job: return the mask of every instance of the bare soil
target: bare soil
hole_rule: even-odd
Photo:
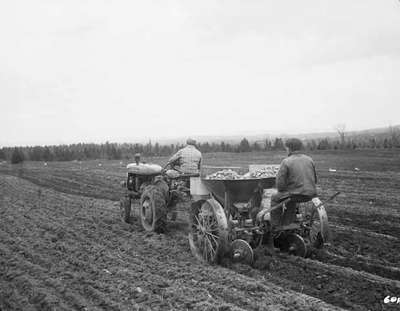
[[[399,219],[400,159],[398,153],[368,151],[349,153],[314,153],[320,179],[322,200],[336,191],[342,191],[341,195],[326,206],[333,236],[331,245],[307,259],[283,255],[269,256],[261,250],[257,252],[255,266],[234,265],[227,260],[220,266],[211,266],[197,262],[190,253],[188,244],[185,206],[180,207],[181,212],[176,222],[170,222],[166,234],[146,234],[137,222],[130,225],[120,222],[118,201],[123,192],[119,184],[125,173],[124,165],[116,161],[100,161],[57,163],[25,163],[22,168],[3,164],[0,169],[0,310],[191,310],[333,310],[343,308],[353,310],[376,310],[397,309],[398,305],[383,304],[385,296],[400,296],[400,232]],[[257,153],[253,154],[206,154],[206,164],[221,165],[244,165],[251,163],[279,163],[284,154]],[[159,164],[165,159],[153,159]],[[328,168],[335,168],[337,172],[329,172]]]

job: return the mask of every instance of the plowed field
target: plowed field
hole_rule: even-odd
[[[0,310],[7,310],[221,310],[333,310],[337,309],[364,310],[398,309],[400,305],[383,303],[386,296],[400,296],[400,165],[399,153],[370,151],[349,153],[321,153],[313,155],[317,165],[322,199],[339,190],[343,194],[326,206],[333,235],[332,245],[308,259],[282,255],[259,257],[254,267],[230,264],[227,260],[222,267],[197,263],[190,253],[188,245],[185,206],[181,206],[181,212],[176,222],[169,222],[167,234],[147,234],[136,223],[130,225],[120,222],[118,200],[122,192],[119,183],[124,177],[124,165],[114,161],[100,161],[59,163],[25,163],[23,167],[0,166]],[[279,163],[284,154],[257,153],[253,154],[205,154],[205,163],[211,165],[246,165],[250,163]],[[164,159],[153,159],[154,162],[162,163]],[[328,168],[337,169],[331,173]]]

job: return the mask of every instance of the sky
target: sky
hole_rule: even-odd
[[[253,0],[151,1],[119,0],[15,0],[0,2],[0,145],[24,145],[114,141],[122,142],[187,136],[324,132],[331,131],[338,124],[345,124],[347,130],[358,130],[400,124],[400,2],[396,0],[302,0]]]

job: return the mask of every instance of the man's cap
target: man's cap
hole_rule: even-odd
[[[136,153],[134,156],[135,158],[140,157],[141,157],[141,154],[140,153]]]
[[[188,138],[186,142],[187,145],[196,145],[196,141],[194,139]]]
[[[287,140],[285,144],[286,147],[289,148],[290,151],[295,151],[302,150],[303,148],[303,144],[301,140],[297,138],[291,138]]]

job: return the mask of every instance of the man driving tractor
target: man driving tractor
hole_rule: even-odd
[[[281,163],[276,179],[276,184],[277,192],[271,196],[270,223],[271,232],[275,226],[287,225],[295,221],[296,215],[296,203],[307,202],[317,195],[316,185],[317,181],[317,177],[314,163],[312,158],[302,153],[303,145],[300,139],[293,138],[286,141],[285,145],[288,151],[288,156]],[[268,248],[273,249],[273,239],[272,234],[269,234],[268,241]],[[290,200],[285,204],[286,208],[282,206],[277,207],[280,203],[290,198]]]
[[[174,170],[180,174],[198,175],[200,171],[200,167],[202,158],[202,154],[196,147],[196,141],[189,138],[186,142],[186,146],[175,153],[169,160],[166,166],[168,166],[173,170]]]

